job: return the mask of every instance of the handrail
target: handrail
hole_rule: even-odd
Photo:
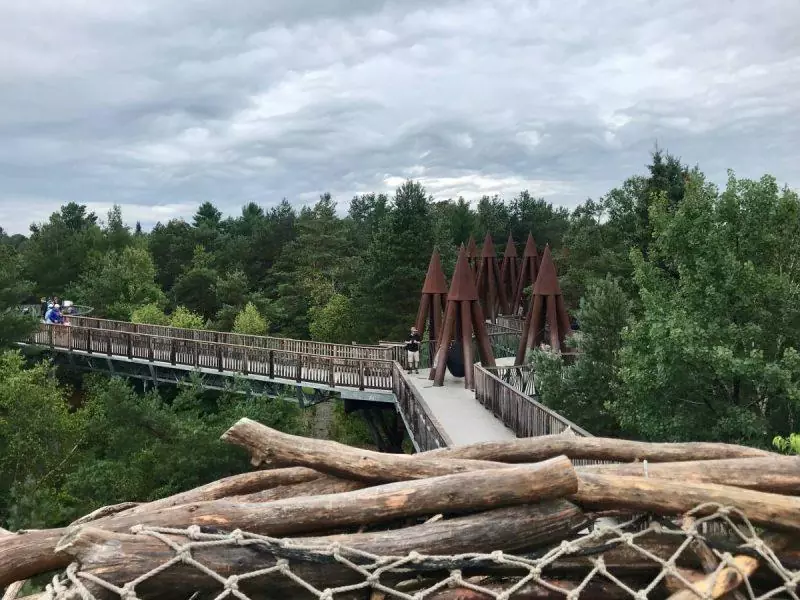
[[[267,348],[299,352],[321,356],[333,356],[349,358],[378,359],[392,360],[392,349],[382,346],[338,344],[286,338],[240,334],[208,330],[201,330],[135,323],[90,317],[71,318],[75,325],[113,331],[123,331],[140,334],[157,335],[165,337],[220,343],[227,343],[257,348]]]
[[[519,437],[535,437],[556,434],[569,430],[582,437],[593,437],[592,434],[508,384],[477,363],[474,368],[476,399],[489,410]]]
[[[536,393],[533,365],[528,364],[514,365],[483,366],[489,373],[494,375],[499,379],[507,383],[528,397],[534,397]]]
[[[419,451],[426,451],[454,445],[452,440],[430,410],[427,404],[415,387],[411,384],[400,363],[393,362],[393,391],[401,414],[415,447]]]
[[[364,389],[392,390],[394,362],[390,360],[317,355],[288,350],[265,348],[189,339],[78,326],[42,324],[29,340],[34,344],[72,351],[83,351],[89,354],[123,357],[197,368],[211,369],[221,372],[231,372],[304,382],[324,384],[330,387],[346,387]]]

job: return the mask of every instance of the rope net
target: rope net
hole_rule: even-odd
[[[800,577],[799,552],[786,550],[793,538],[757,530],[738,510],[705,503],[679,519],[640,516],[621,523],[604,517],[571,537],[530,553],[508,554],[502,552],[470,553],[442,556],[413,552],[400,556],[375,555],[367,550],[300,538],[282,539],[240,531],[224,532],[206,526],[177,529],[136,526],[127,542],[99,545],[82,564],[74,563],[49,583],[43,597],[62,600],[180,598],[189,600],[235,598],[246,600],[276,598],[446,600],[576,598],[727,598],[738,599],[798,598],[796,590]]]

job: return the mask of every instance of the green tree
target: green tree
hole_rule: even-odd
[[[165,314],[163,309],[157,304],[151,303],[139,307],[133,310],[131,317],[131,322],[135,323],[168,326],[170,325],[170,318]]]
[[[178,306],[169,316],[170,322],[170,326],[178,328],[189,329],[204,329],[206,323],[202,316],[182,306]]]
[[[332,343],[349,343],[353,341],[356,324],[355,312],[351,302],[348,298],[340,294],[334,294],[324,306],[312,308],[310,330],[313,340]]]
[[[22,340],[37,328],[38,308],[36,314],[26,315],[20,312],[20,305],[31,297],[30,293],[33,287],[33,283],[23,279],[23,267],[21,257],[11,245],[0,244],[0,263],[4,268],[0,270],[0,349]]]
[[[235,319],[233,329],[234,332],[247,335],[265,335],[267,331],[268,325],[267,321],[259,313],[257,308],[252,302],[248,302],[242,311],[238,313]]]
[[[70,286],[70,292],[79,302],[93,307],[97,315],[120,320],[130,320],[133,312],[137,307],[147,304],[154,304],[162,307],[166,305],[166,297],[155,282],[156,272],[152,257],[144,246],[128,246],[120,253],[112,251],[92,262],[74,286]]]

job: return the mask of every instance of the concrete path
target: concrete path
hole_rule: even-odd
[[[463,378],[456,379],[447,371],[443,387],[434,387],[432,381],[428,379],[429,369],[424,369],[418,374],[413,374],[408,377],[427,404],[431,412],[442,426],[455,445],[462,445],[486,441],[512,440],[516,438],[513,432],[507,428],[476,400],[474,392],[465,388]]]

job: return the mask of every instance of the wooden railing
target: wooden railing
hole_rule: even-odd
[[[475,387],[476,399],[499,419],[518,437],[535,437],[562,433],[569,428],[574,434],[584,437],[592,437],[591,434],[562,416],[536,401],[500,378],[480,365],[475,365]]]
[[[452,441],[430,411],[427,404],[402,370],[403,368],[399,363],[394,362],[393,390],[399,409],[404,420],[410,436],[414,441],[417,450],[425,451],[454,445]]]
[[[331,387],[345,387],[361,389],[393,390],[393,364],[391,360],[326,356],[285,350],[129,332],[84,327],[42,324],[30,341],[35,344],[70,351],[81,351],[91,354],[137,359],[246,375],[255,375],[275,379],[322,384]]]
[[[312,355],[345,358],[377,360],[392,360],[392,350],[384,346],[369,346],[327,343],[266,336],[247,335],[215,331],[179,328],[175,327],[133,323],[88,317],[72,317],[71,321],[72,325],[89,328],[173,338],[277,350]]]
[[[530,397],[534,397],[536,394],[533,365],[528,364],[516,366],[506,366],[482,367],[488,372],[517,390]]]
[[[524,324],[524,317],[512,315],[498,315],[495,320],[495,325],[501,326],[518,332],[522,332]]]

